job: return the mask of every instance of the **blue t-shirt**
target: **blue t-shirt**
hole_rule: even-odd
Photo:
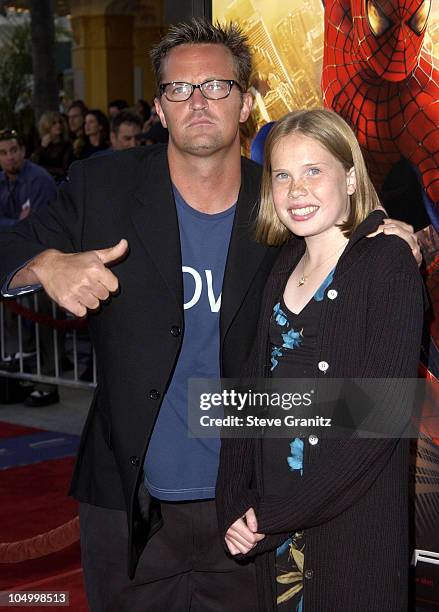
[[[180,234],[184,291],[184,311],[185,331],[181,350],[171,383],[165,396],[151,437],[144,463],[145,486],[154,497],[162,500],[175,501],[214,498],[217,477],[220,443],[219,438],[202,439],[188,437],[187,406],[188,378],[220,378],[219,351],[219,324],[222,284],[236,205],[218,214],[207,214],[199,212],[188,205],[174,187]]]

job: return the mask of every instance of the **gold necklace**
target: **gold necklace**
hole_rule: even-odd
[[[308,279],[312,272],[313,272],[320,267],[330,259],[336,254],[343,248],[344,249],[346,245],[342,245],[342,247],[339,247],[337,250],[333,252],[319,264],[313,268],[305,275],[305,257],[309,257],[307,249],[302,259],[302,275],[299,279],[297,286],[300,287],[304,285]]]

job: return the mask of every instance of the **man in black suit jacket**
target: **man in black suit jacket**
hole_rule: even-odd
[[[219,220],[231,213],[234,225],[222,248],[225,262],[217,333],[219,350],[212,365],[223,377],[238,377],[248,356],[258,316],[260,295],[277,252],[253,242],[252,227],[258,195],[260,168],[240,156],[239,123],[246,120],[253,104],[247,91],[251,65],[247,43],[235,27],[219,28],[198,19],[190,24],[175,26],[152,53],[159,88],[156,109],[169,134],[169,145],[131,150],[73,164],[70,181],[61,188],[56,204],[1,236],[0,281],[7,295],[34,289],[41,284],[52,299],[79,317],[89,313],[89,326],[97,357],[98,384],[81,440],[70,492],[80,501],[81,541],[87,593],[92,611],[243,612],[257,610],[256,587],[252,564],[242,565],[227,557],[216,526],[214,502],[206,495],[171,498],[151,495],[144,478],[145,457],[183,355],[193,360],[192,377],[205,373],[203,362],[189,353],[196,334],[184,334],[188,324],[188,298],[182,272],[186,272],[185,249],[191,246],[181,232],[182,212],[194,215],[194,224],[212,214]],[[198,464],[213,462],[211,453],[197,455]],[[177,451],[173,468],[186,465]],[[219,310],[219,300],[215,301],[212,312]],[[184,482],[188,474],[176,474]]]
[[[260,167],[240,157],[239,123],[247,120],[252,102],[247,90],[251,64],[248,46],[235,28],[221,30],[199,22],[173,31],[156,52],[156,62],[160,67],[159,84],[178,81],[204,86],[187,89],[188,99],[179,102],[184,87],[163,89],[157,101],[157,112],[170,133],[169,145],[136,149],[73,164],[69,183],[60,189],[58,201],[43,215],[33,218],[3,238],[1,272],[3,277],[32,259],[31,263],[17,273],[9,287],[40,284],[57,303],[80,317],[90,311],[89,326],[97,357],[98,384],[81,442],[70,492],[81,502],[81,534],[86,587],[92,610],[144,611],[227,610],[252,611],[256,608],[252,566],[241,566],[227,557],[218,536],[213,500],[157,501],[144,486],[142,470],[148,442],[182,350],[188,299],[184,294],[179,228],[173,187],[198,214],[219,216],[236,206],[231,237],[223,246],[226,257],[219,326],[221,375],[231,377],[239,375],[248,353],[256,325],[259,297],[277,251],[257,244],[252,240],[252,222],[258,197]],[[201,32],[200,44],[190,44]],[[200,461],[212,461],[208,455]]]

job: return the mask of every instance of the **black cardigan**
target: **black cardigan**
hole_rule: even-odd
[[[296,489],[287,496],[264,496],[262,486],[261,441],[246,439],[223,439],[217,490],[218,517],[222,538],[233,522],[252,506],[256,512],[259,531],[267,536],[247,556],[256,555],[260,608],[264,612],[275,609],[274,574],[274,550],[295,530],[305,529],[304,608],[307,612],[400,612],[407,610],[408,555],[408,463],[407,440],[384,439],[322,440],[312,445],[305,441],[303,475]],[[382,222],[382,213],[377,211],[371,214],[355,231],[338,263],[330,289],[336,291],[336,299],[324,298],[317,342],[315,376],[397,378],[417,376],[424,308],[423,287],[418,269],[407,245],[398,238],[381,234],[372,239],[364,238]],[[304,241],[295,240],[285,245],[265,287],[257,336],[249,368],[252,376],[263,376],[269,361],[268,328],[272,309],[290,274],[304,252]],[[385,411],[393,411],[395,420],[405,418],[401,406],[388,403]],[[321,371],[318,364],[324,360],[328,365],[326,372]]]

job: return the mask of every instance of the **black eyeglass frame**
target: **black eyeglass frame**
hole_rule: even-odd
[[[236,85],[240,92],[243,92],[242,88],[238,82],[234,80],[230,79],[209,79],[199,84],[193,84],[188,82],[178,81],[172,81],[167,83],[163,83],[159,85],[160,96],[165,95],[166,99],[171,102],[182,102],[186,101],[191,98],[195,90],[195,89],[199,89],[204,98],[206,99],[215,101],[227,98],[229,96],[234,85]],[[203,91],[202,87],[208,83],[213,83],[211,82],[215,82],[228,83],[229,89],[226,95],[219,98],[211,98],[205,95]],[[188,85],[191,87],[191,91],[187,98],[180,100],[173,100],[167,97],[165,90],[167,86],[175,84]]]

